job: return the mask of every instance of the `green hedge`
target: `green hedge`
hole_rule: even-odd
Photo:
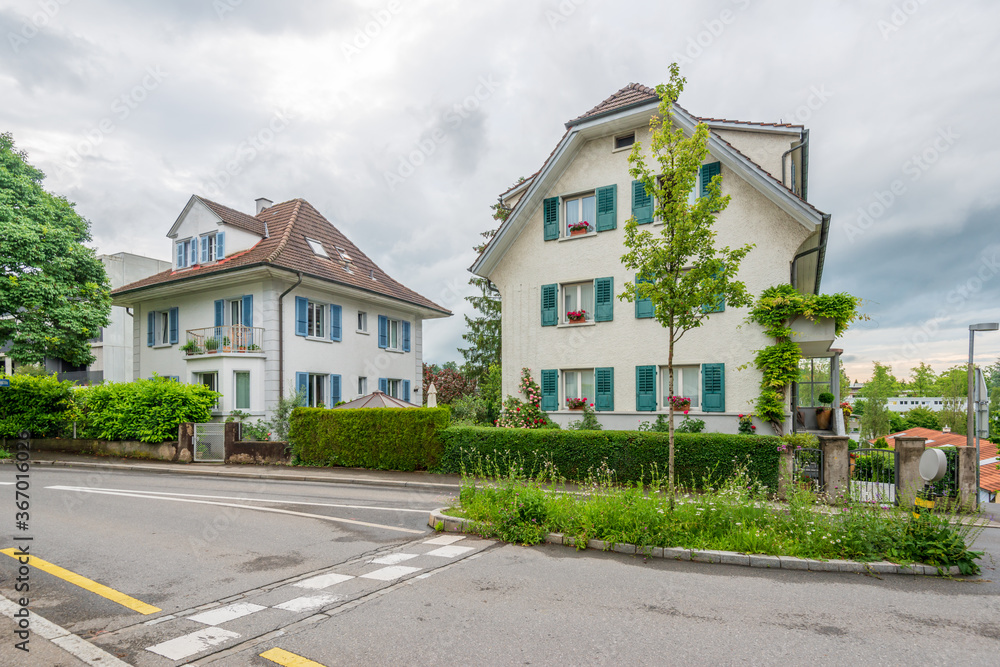
[[[437,434],[449,424],[448,408],[372,408],[331,410],[319,408],[296,408],[292,413],[289,437],[293,456],[301,463],[309,465],[334,465],[375,469],[408,471],[435,468],[440,458],[443,448]]]
[[[0,388],[0,437],[9,438],[16,438],[21,431],[29,431],[33,437],[50,437],[60,435],[73,408],[72,382],[56,380],[55,376],[35,376],[19,374],[9,376],[1,375],[10,382],[10,387]]]
[[[136,440],[153,443],[177,440],[179,424],[185,422],[207,422],[211,420],[213,408],[220,394],[201,384],[184,384],[164,378],[154,378],[125,383],[110,382],[74,390],[79,414],[79,433],[82,437],[107,440]]]
[[[577,431],[492,428],[455,426],[447,428],[438,435],[445,449],[436,472],[460,473],[462,463],[505,452],[520,457],[529,467],[550,460],[559,472],[571,480],[584,480],[591,469],[596,472],[605,460],[619,482],[648,481],[653,463],[665,475],[668,459],[668,433],[621,431]],[[748,470],[750,475],[772,489],[777,489],[779,462],[777,447],[781,441],[773,436],[735,435],[712,433],[676,433],[675,438],[675,467],[678,483],[688,487],[702,487],[705,477],[715,481],[731,476],[735,462],[749,459]]]

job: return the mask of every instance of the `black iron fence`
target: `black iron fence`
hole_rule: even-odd
[[[823,492],[823,450],[816,448],[799,448],[795,450],[794,461],[793,478],[797,483],[806,485],[815,492]]]
[[[897,503],[896,488],[898,476],[898,462],[897,451],[890,449],[876,449],[858,449],[850,452],[850,485],[851,497],[855,500],[866,502]]]

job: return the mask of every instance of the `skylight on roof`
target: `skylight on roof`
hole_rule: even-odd
[[[334,246],[340,256],[343,260],[348,262],[353,261],[351,257],[344,248],[339,246]]]
[[[306,237],[306,241],[314,253],[318,256],[329,258],[328,254],[325,250],[321,242]]]

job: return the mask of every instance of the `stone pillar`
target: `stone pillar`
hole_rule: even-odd
[[[778,497],[782,500],[787,500],[791,495],[794,484],[793,476],[794,472],[794,451],[790,446],[787,450],[779,452],[778,489]]]
[[[823,485],[824,491],[831,502],[839,502],[849,491],[850,470],[849,449],[849,439],[841,434],[833,436],[818,436],[820,441],[820,448],[823,454]]]
[[[185,463],[193,461],[194,453],[193,445],[194,427],[193,423],[186,422],[180,424],[178,428],[178,455],[177,460]]]
[[[965,508],[971,510],[975,508],[978,492],[976,476],[978,464],[976,460],[976,450],[967,446],[957,447],[958,461],[957,481],[960,504]]]
[[[926,446],[926,438],[900,436],[895,438],[896,462],[897,475],[896,482],[896,499],[900,507],[912,507],[916,494],[924,487],[924,482],[919,473],[919,462]]]

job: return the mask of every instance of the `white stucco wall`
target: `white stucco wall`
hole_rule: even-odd
[[[757,132],[751,131],[715,129],[717,134],[767,171],[780,181],[782,172],[781,157],[784,152],[790,149],[797,140],[799,136],[770,132]],[[790,161],[786,157],[786,173],[790,170]]]
[[[631,215],[631,177],[628,172],[628,151],[612,151],[611,136],[589,141],[545,197],[567,195],[617,183],[617,230],[557,241],[543,241],[542,208],[530,212],[530,220],[490,278],[501,292],[503,313],[503,395],[517,395],[521,367],[530,368],[537,382],[542,369],[572,370],[614,366],[615,413],[597,413],[603,424],[615,428],[634,428],[641,421],[654,421],[657,413],[635,411],[635,366],[646,365],[664,366],[667,362],[667,334],[654,319],[635,319],[633,303],[615,299],[613,321],[593,324],[542,327],[540,317],[540,288],[542,284],[575,282],[613,276],[616,296],[634,276],[621,265],[625,222]],[[754,296],[770,285],[788,282],[791,257],[810,231],[768,201],[754,187],[723,167],[723,193],[733,196],[729,207],[716,218],[718,244],[732,246],[757,244],[744,261],[739,276]],[[675,364],[725,363],[726,413],[691,412],[707,422],[709,431],[737,432],[737,414],[751,411],[759,391],[760,374],[754,369],[738,370],[769,342],[757,326],[745,324],[747,309],[727,306],[725,312],[714,314],[701,328],[688,332],[675,348]],[[552,417],[563,424],[580,416],[562,409]],[[650,144],[647,128],[636,134],[645,147]],[[560,375],[560,405],[565,398]],[[664,413],[662,396],[658,396],[658,406]],[[769,432],[761,424],[757,432]],[[658,373],[658,389],[663,383]]]
[[[251,413],[263,415],[271,411],[279,396],[279,376],[278,295],[290,287],[294,281],[263,279],[207,289],[190,286],[174,296],[144,301],[137,307],[135,320],[137,377],[176,376],[184,382],[195,382],[197,372],[219,372],[219,389],[223,394],[219,414],[224,415],[235,409],[235,371],[251,372]],[[358,377],[368,377],[367,393],[377,390],[379,378],[409,380],[411,384],[410,402],[420,405],[421,399],[422,328],[420,318],[403,304],[392,306],[348,288],[303,284],[284,296],[281,309],[284,317],[284,356],[283,391],[286,396],[295,390],[296,372],[342,375],[342,400],[349,401],[358,397]],[[223,353],[188,356],[179,350],[187,339],[186,330],[214,327],[214,303],[216,299],[236,299],[247,294],[253,295],[253,325],[264,328],[262,350],[257,354]],[[295,296],[301,296],[320,303],[341,305],[342,309],[342,341],[329,341],[329,310],[326,317],[323,340],[295,335]],[[147,346],[148,312],[166,310],[177,306],[180,332],[178,344]],[[411,347],[409,352],[378,349],[378,319],[379,315],[411,322]],[[368,313],[367,333],[357,331],[358,310]]]

